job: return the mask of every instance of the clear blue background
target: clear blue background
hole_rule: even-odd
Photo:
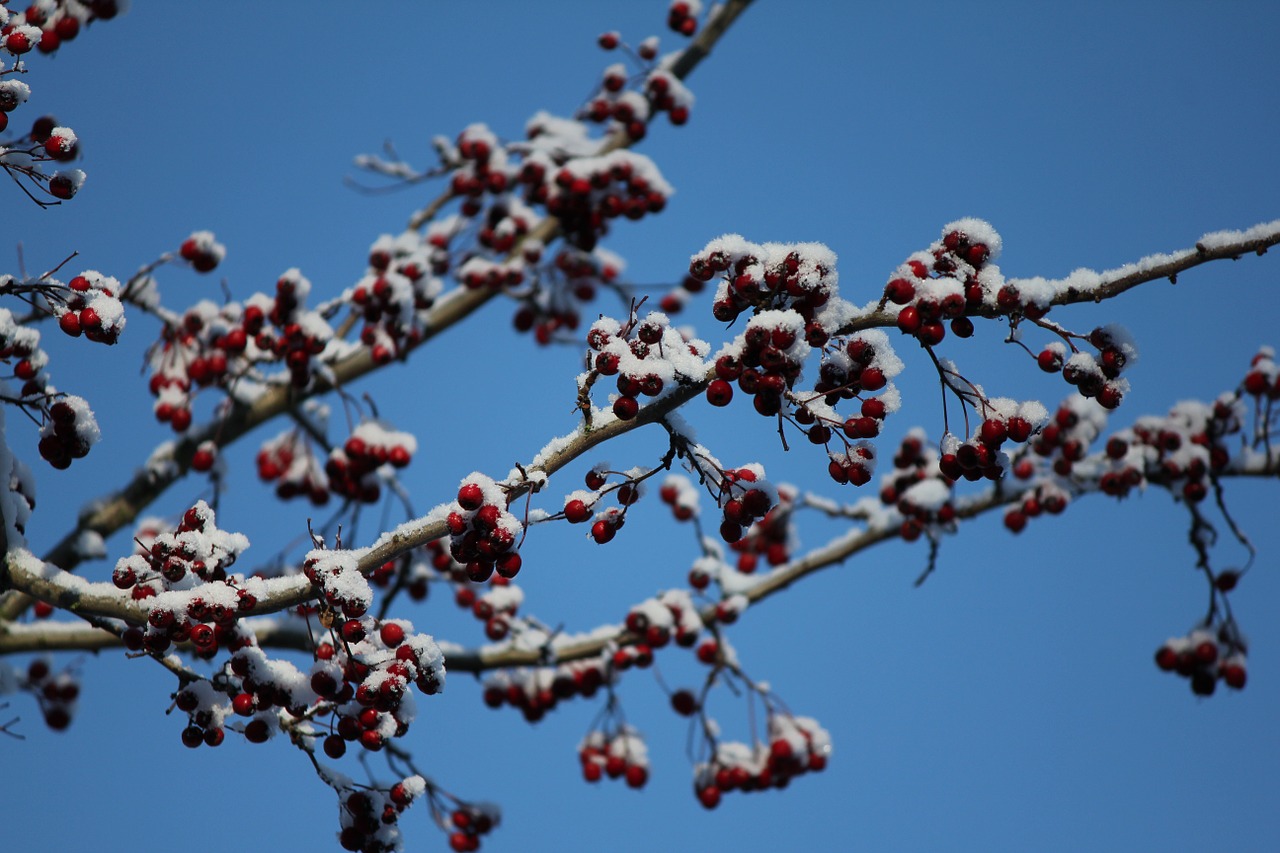
[[[817,576],[749,612],[731,635],[748,670],[831,731],[837,748],[829,770],[780,792],[731,796],[707,814],[691,796],[685,729],[647,673],[629,675],[620,689],[629,715],[648,735],[654,767],[647,790],[581,783],[575,749],[597,707],[578,700],[531,728],[510,711],[490,712],[463,675],[423,706],[407,744],[439,782],[464,797],[499,801],[506,817],[485,850],[1274,850],[1279,842],[1280,638],[1275,495],[1272,484],[1229,483],[1228,496],[1263,555],[1232,601],[1253,645],[1248,689],[1202,701],[1150,662],[1153,650],[1201,616],[1206,594],[1185,541],[1185,512],[1159,491],[1118,503],[1095,496],[1014,538],[988,517],[944,543],[939,571],[921,590],[910,585],[925,563],[924,546],[885,546]],[[698,98],[687,128],[657,124],[642,146],[679,192],[662,216],[619,227],[608,245],[628,258],[632,282],[676,281],[692,252],[727,230],[761,241],[819,240],[839,252],[843,292],[857,303],[873,298],[895,265],[961,215],[986,217],[1003,233],[1005,274],[1059,276],[1189,246],[1203,233],[1278,217],[1276,3],[860,3],[759,0],[689,81]],[[631,42],[664,31],[662,2],[137,4],[124,18],[92,28],[55,58],[32,58],[33,101],[12,116],[16,125],[50,111],[79,132],[89,181],[74,203],[40,212],[10,190],[8,270],[19,241],[33,273],[78,250],[73,266],[125,277],[199,227],[215,231],[229,254],[215,277],[164,269],[159,276],[170,306],[219,297],[218,276],[241,299],[298,265],[325,298],[359,277],[372,239],[398,229],[438,188],[368,198],[342,186],[353,156],[392,140],[407,158],[430,164],[429,139],[481,120],[511,139],[538,108],[569,114],[616,56],[600,53],[594,36],[616,28]],[[26,699],[13,699],[26,741],[0,739],[0,838],[9,850],[296,849],[334,844],[336,800],[284,742],[185,751],[167,707],[174,680],[153,663],[81,656],[85,688],[70,731],[50,733]],[[509,332],[511,308],[497,302],[413,358],[365,385],[387,417],[422,442],[407,479],[423,509],[445,499],[471,469],[500,475],[570,427],[577,348],[546,351]],[[1055,312],[1066,325],[1124,322],[1143,348],[1118,424],[1235,386],[1260,343],[1279,343],[1276,257],[1214,264],[1099,306]],[[576,631],[621,619],[629,605],[684,580],[694,541],[656,500],[643,502],[616,542],[601,549],[570,530],[538,529],[525,544],[527,611]],[[55,383],[94,402],[106,439],[67,473],[43,469],[31,540],[39,550],[64,532],[85,499],[117,485],[167,433],[153,421],[138,364],[155,328],[135,311],[121,345],[109,351],[47,331]],[[763,459],[772,477],[849,497],[826,480],[821,455],[805,447],[782,455],[772,425],[739,406],[715,412],[699,401],[686,415],[726,463]],[[304,531],[305,508],[275,503],[253,477],[251,454],[275,426],[236,446],[221,526],[246,532],[260,561]],[[943,348],[992,392],[1056,401],[1065,391],[983,325],[973,342]],[[906,410],[889,422],[888,442],[916,423],[941,432],[935,380],[920,351],[904,345]],[[402,613],[439,637],[475,644],[481,632],[442,596]],[[620,467],[653,463],[664,448],[656,429],[610,445],[600,456]],[[417,809],[403,819],[411,849],[444,849],[445,842]],[[667,682],[689,685],[700,671],[676,650],[659,657]],[[745,736],[745,709],[725,695],[714,706],[728,735]],[[172,514],[207,491],[189,478],[154,508]],[[719,342],[705,297],[682,317]],[[578,487],[581,465],[553,482],[553,494]],[[35,450],[12,413],[10,443]],[[801,534],[813,546],[835,528],[814,524]],[[1228,544],[1219,564],[1240,560]]]

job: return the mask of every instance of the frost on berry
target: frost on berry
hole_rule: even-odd
[[[209,231],[198,231],[193,233],[182,242],[179,249],[179,255],[193,267],[198,272],[206,273],[214,270],[226,255],[226,247],[217,242],[214,234]]]

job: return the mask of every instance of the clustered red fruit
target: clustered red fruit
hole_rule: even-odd
[[[75,711],[80,689],[79,683],[70,669],[54,674],[46,658],[37,658],[29,664],[25,677],[20,683],[21,688],[29,692],[36,698],[46,723],[52,730],[65,730],[70,724]]]
[[[23,12],[11,13],[7,23],[0,31],[0,42],[9,53],[16,55],[25,54],[34,48],[45,54],[55,53],[63,44],[74,40],[85,26],[96,20],[110,20],[119,13],[119,0],[43,0],[43,2],[33,3]]]
[[[21,396],[25,398],[39,397],[47,393],[49,378],[45,371],[50,357],[40,346],[40,334],[37,329],[20,325],[9,310],[0,308],[0,361],[12,365],[13,378],[22,382]],[[0,277],[0,284],[11,282],[12,277]]]
[[[49,405],[38,448],[40,455],[56,469],[66,469],[74,459],[84,458],[91,447],[100,438],[100,431],[92,412],[84,398],[66,395]]]
[[[744,539],[745,531],[758,521],[766,518],[779,500],[779,491],[766,479],[763,467],[757,462],[737,469],[724,467],[701,447],[690,446],[683,452],[690,467],[706,485],[723,513],[719,531],[723,540],[729,543],[737,543]],[[741,551],[766,550],[768,546],[762,543],[771,541],[774,533],[759,531],[756,539],[743,545]],[[785,529],[785,511],[775,516]]]
[[[226,249],[223,245],[217,242],[213,233],[209,231],[198,231],[193,233],[181,243],[178,255],[191,264],[196,271],[206,273],[214,270],[225,256]]]
[[[596,123],[613,122],[634,141],[645,137],[647,123],[656,112],[666,112],[671,123],[677,126],[687,123],[693,100],[691,93],[676,76],[662,68],[649,68],[639,88],[630,88],[627,84],[642,78],[629,76],[626,67],[621,63],[616,63],[604,69],[599,90],[580,112],[581,117]],[[649,62],[653,57],[645,53],[656,53],[656,41],[646,41],[639,52],[640,58]]]
[[[179,323],[164,325],[160,342],[150,351],[150,390],[157,398],[154,409],[157,420],[169,423],[176,432],[185,432],[192,424],[191,403],[199,388],[226,385],[254,364],[283,360],[295,387],[304,387],[310,382],[312,358],[320,354],[334,333],[318,313],[301,310],[301,302],[310,290],[310,283],[294,268],[279,277],[274,299],[258,293],[243,304],[231,303],[219,306],[205,299],[186,311]]]
[[[760,501],[749,497],[754,490],[750,490],[743,496],[744,516],[740,521],[745,531],[739,539],[730,542],[730,548],[738,555],[736,566],[738,571],[747,574],[754,572],[762,558],[771,567],[783,565],[790,559],[790,518],[795,494],[790,488],[779,486],[777,490],[777,501],[762,516],[754,517],[752,523],[746,524],[745,507],[749,500]],[[725,504],[727,522],[729,519],[729,504]],[[722,536],[726,532],[722,526]]]
[[[520,332],[532,331],[538,345],[547,345],[556,340],[555,334],[563,329],[572,332],[578,329],[581,319],[577,303],[591,302],[601,286],[610,287],[615,285],[621,271],[620,260],[601,249],[587,253],[571,247],[557,251],[549,274],[540,277],[543,288],[533,290],[522,302],[513,319],[514,328]],[[522,254],[526,262],[535,263],[541,256],[541,246],[525,244]]]
[[[1127,380],[1121,379],[1121,372],[1136,358],[1136,350],[1119,327],[1097,328],[1086,339],[1099,350],[1097,357],[1076,349],[1068,358],[1065,345],[1059,342],[1050,343],[1036,357],[1038,366],[1046,373],[1061,372],[1065,382],[1077,388],[1082,397],[1095,398],[1105,409],[1114,409],[1119,406],[1128,387]]]
[[[378,751],[391,739],[405,734],[417,712],[409,687],[414,685],[425,695],[437,694],[444,686],[443,659],[439,649],[429,636],[415,633],[411,624],[403,620],[379,621],[368,615],[335,622],[333,640],[319,645],[308,683],[315,696],[334,705],[334,722],[322,745],[327,756],[336,759],[344,755],[348,744],[358,742],[365,750]]]
[[[1007,511],[1003,519],[1004,526],[1013,533],[1020,533],[1025,527],[1029,520],[1038,517],[1042,514],[1059,515],[1065,510],[1069,502],[1069,494],[1054,484],[1043,483],[1032,489],[1023,493],[1018,504]]]
[[[811,349],[804,337],[805,328],[801,316],[796,312],[771,310],[752,317],[743,335],[741,348],[737,353],[729,352],[720,355],[715,362],[716,379],[709,385],[706,394],[709,402],[716,406],[727,406],[732,397],[731,382],[736,382],[741,390],[752,397],[754,407],[759,414],[769,417],[779,414],[786,405],[784,398],[799,376],[804,361]]]
[[[349,620],[356,620],[363,616],[372,602],[372,590],[359,570],[356,559],[349,552],[341,551],[331,552],[318,548],[309,553],[303,563],[303,573],[320,594],[329,608],[338,611]]]
[[[697,517],[699,512],[698,491],[693,486],[689,479],[681,475],[672,474],[665,479],[659,491],[661,501],[671,507],[673,517],[678,521],[688,521]]]
[[[264,442],[257,453],[256,462],[259,478],[265,482],[277,481],[276,495],[285,500],[304,495],[316,506],[323,506],[330,500],[329,479],[316,457],[306,436],[300,429],[287,430]],[[379,488],[375,479],[373,485]],[[378,498],[374,493],[373,500]]]
[[[68,292],[65,302],[54,304],[53,309],[62,331],[72,337],[79,337],[83,334],[88,340],[110,345],[116,343],[125,323],[122,304],[117,296],[121,291],[119,281],[91,270],[80,273],[68,282]]]
[[[886,286],[882,302],[900,306],[896,323],[901,332],[914,337],[927,347],[935,346],[946,337],[946,320],[956,337],[967,338],[973,334],[974,326],[968,315],[979,314],[1015,313],[1039,317],[1044,313],[1036,303],[1019,300],[1014,290],[1004,284],[997,268],[990,264],[1000,251],[1000,236],[984,221],[969,219],[949,224],[944,230],[943,237],[926,251],[915,254],[899,267]],[[994,289],[998,294],[993,305],[989,295]]]
[[[459,489],[455,508],[449,512],[446,521],[451,537],[449,548],[452,558],[466,567],[467,577],[474,583],[485,582],[496,571],[502,577],[510,579],[521,569],[522,561],[516,549],[516,537],[524,531],[522,525],[506,508],[505,494],[501,487],[483,474],[473,473],[465,479]]]
[[[628,613],[624,623],[627,630],[635,639],[636,645],[645,647],[651,651],[666,647],[671,641],[683,648],[691,648],[696,645],[703,626],[702,620],[687,593],[673,589],[656,598],[651,598],[633,607]],[[615,654],[613,662],[616,669],[625,670],[634,663],[634,658],[626,657],[625,648],[619,650],[623,655]]]
[[[938,462],[939,472],[952,481],[963,479],[973,482],[981,479],[998,480],[1004,475],[1007,457],[1002,448],[1006,441],[1019,444],[1029,441],[1046,416],[1043,406],[1035,402],[1019,404],[1005,398],[984,400],[980,404],[987,414],[964,443],[953,439],[946,444]],[[1036,447],[1049,446],[1040,441]]]
[[[1251,359],[1251,365],[1242,382],[1244,392],[1259,400],[1273,401],[1280,398],[1280,368],[1276,364],[1274,351],[1269,347],[1264,347]]]
[[[590,534],[597,544],[607,544],[625,524],[627,509],[643,495],[642,479],[649,473],[639,468],[624,473],[626,480],[619,485],[606,488],[608,475],[607,464],[602,463],[587,472],[584,479],[588,490],[576,490],[565,497],[563,515],[568,522],[574,524],[592,521]],[[608,507],[592,515],[593,511],[606,491],[613,491],[622,507]]]
[[[237,630],[236,619],[256,605],[258,599],[249,586],[227,573],[249,542],[242,536],[217,529],[214,512],[201,500],[185,512],[177,528],[172,533],[151,529],[145,542],[139,537],[139,553],[118,560],[111,577],[116,588],[129,591],[133,600],[151,600],[146,630],[124,640],[157,655],[167,650],[172,643],[191,642],[197,656],[210,660],[221,647],[239,648],[249,636]]]
[[[1247,681],[1246,646],[1233,622],[1228,621],[1219,626],[1216,632],[1210,627],[1197,628],[1184,637],[1171,638],[1156,651],[1155,661],[1160,670],[1173,672],[1188,679],[1192,693],[1201,696],[1213,695],[1219,679],[1232,689],[1243,689]]]
[[[691,259],[689,272],[692,277],[705,282],[721,275],[713,307],[713,314],[720,322],[731,323],[745,311],[790,310],[798,313],[803,321],[800,337],[813,346],[821,346],[827,342],[831,332],[817,319],[836,293],[837,285],[834,254],[817,244],[782,245],[778,244],[756,245],[735,237],[715,239]]]
[[[317,313],[302,310],[302,304],[310,290],[310,282],[296,269],[289,269],[277,281],[275,299],[269,302],[263,297],[251,299],[244,311],[244,325],[246,334],[251,335],[258,350],[283,360],[290,373],[293,386],[300,388],[306,387],[310,383],[311,360],[322,353],[333,334],[331,328]],[[277,328],[277,332],[266,329],[263,324],[268,320]]]
[[[1099,487],[1106,494],[1122,498],[1151,479],[1179,488],[1183,498],[1193,504],[1207,498],[1210,478],[1228,465],[1231,456],[1223,439],[1240,432],[1243,423],[1236,402],[1225,394],[1212,405],[1188,403],[1178,404],[1165,418],[1143,417],[1130,429],[1119,432],[1108,440],[1105,450],[1108,468],[1099,475]]]
[[[412,776],[386,790],[374,788],[355,790],[345,788],[338,791],[341,829],[337,837],[341,848],[354,853],[389,853],[403,848],[402,837],[398,823],[399,816],[425,787],[425,781],[419,776]]]
[[[610,676],[602,659],[590,659],[551,667],[541,667],[497,672],[487,677],[484,683],[482,696],[486,707],[497,709],[506,705],[519,710],[527,722],[536,723],[561,702],[577,696],[592,698]]]
[[[456,853],[468,853],[479,849],[481,837],[489,833],[497,824],[498,820],[496,812],[476,805],[462,804],[451,812],[450,823],[454,830],[449,836],[450,849]]]
[[[601,376],[617,376],[618,395],[611,409],[620,420],[631,420],[639,413],[639,397],[657,397],[672,384],[700,376],[705,369],[703,359],[708,350],[707,344],[699,340],[688,341],[673,328],[664,314],[651,312],[642,321],[633,314],[625,325],[611,318],[602,317],[593,324],[587,335],[587,343],[594,355],[591,363]]]
[[[376,364],[385,364],[402,356],[422,339],[423,330],[417,313],[432,308],[443,287],[443,282],[434,274],[432,254],[427,245],[420,242],[394,239],[384,234],[372,245],[369,257],[369,271],[349,292],[349,298],[365,323],[360,332],[360,342],[369,348],[371,357]],[[447,264],[448,253],[444,251],[443,258]]]
[[[610,221],[619,218],[637,220],[662,211],[673,191],[651,160],[635,152],[621,149],[603,155],[578,157],[561,161],[539,150],[525,159],[517,177],[528,203],[545,205],[547,211],[560,219],[568,245],[587,252],[594,250],[600,237],[608,233]],[[542,132],[539,125],[532,125],[529,132],[535,136]],[[644,123],[637,119],[631,123],[641,129]]]
[[[696,33],[698,24],[696,17],[701,11],[701,0],[672,0],[669,8],[667,24],[670,29],[685,36],[692,36]]]
[[[329,487],[335,494],[358,502],[373,503],[379,499],[381,492],[377,470],[386,463],[397,469],[408,466],[417,449],[416,440],[410,433],[393,431],[374,421],[366,421],[357,426],[343,446],[332,449],[325,464]]]
[[[894,470],[883,477],[879,498],[884,505],[895,507],[903,517],[899,530],[900,537],[909,542],[917,540],[922,534],[936,528],[948,531],[954,529],[955,515],[954,496],[951,489],[953,482],[937,469],[938,453],[925,445],[922,431],[914,430],[903,439],[893,459]]]
[[[589,782],[597,782],[606,777],[610,779],[623,778],[628,786],[634,789],[643,788],[649,779],[647,747],[637,731],[629,726],[622,725],[611,731],[591,731],[578,748],[584,779]]]
[[[850,483],[856,486],[866,485],[873,477],[876,456],[874,447],[867,442],[863,441],[850,446],[843,452],[829,451],[828,475],[838,484]]]
[[[1090,445],[1100,434],[1105,422],[1103,413],[1082,398],[1070,397],[1063,402],[1049,421],[1039,432],[1031,443],[1032,450],[1039,456],[1051,459],[1054,472],[1060,476],[1065,477],[1071,474],[1076,463],[1085,458]]]
[[[814,719],[773,712],[768,722],[769,741],[753,748],[738,742],[721,742],[716,745],[714,758],[710,762],[697,765],[694,770],[694,794],[705,808],[714,809],[720,804],[723,794],[735,791],[747,793],[787,787],[792,779],[810,772],[821,772],[826,768],[831,748],[830,736]]]

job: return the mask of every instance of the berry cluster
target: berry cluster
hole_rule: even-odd
[[[42,427],[38,449],[41,456],[56,469],[67,469],[73,460],[85,457],[92,446],[99,440],[101,433],[93,413],[84,399],[76,396],[64,395],[49,406],[45,422]]]
[[[714,406],[727,406],[732,398],[731,382],[736,382],[743,392],[753,397],[753,404],[758,413],[765,416],[777,415],[784,406],[783,396],[789,391],[799,376],[804,361],[810,351],[810,346],[804,339],[804,319],[794,311],[767,310],[751,318],[742,337],[742,345],[738,352],[727,352],[718,356],[715,363],[716,379],[709,384],[706,393],[708,401]]]
[[[345,850],[357,853],[388,853],[402,849],[402,838],[398,824],[399,816],[416,798],[426,791],[426,782],[421,776],[413,775],[397,783],[385,791],[375,788],[363,788],[359,790],[343,789],[339,792],[341,830],[338,835],[339,845]]]
[[[773,712],[768,719],[768,744],[757,744],[755,748],[739,742],[724,742],[716,745],[714,758],[710,762],[696,765],[694,772],[694,794],[705,808],[714,809],[720,804],[723,794],[734,791],[749,792],[786,787],[795,777],[811,772],[820,772],[826,768],[831,750],[830,735],[814,719]]]
[[[249,545],[245,536],[217,529],[214,511],[201,500],[185,512],[175,531],[157,532],[144,546],[139,542],[140,553],[118,560],[111,577],[116,588],[130,591],[133,600],[149,600],[148,622],[145,633],[135,628],[136,634],[124,639],[153,653],[165,652],[172,643],[191,642],[198,656],[211,659],[221,646],[237,646],[240,642],[234,626],[239,615],[257,604],[256,583],[230,576],[227,571]]]
[[[841,339],[835,339],[823,350],[818,379],[813,389],[827,407],[834,406],[841,401],[860,399],[860,413],[841,422],[838,418],[823,418],[825,424],[833,429],[841,428],[850,439],[871,438],[879,435],[884,418],[897,408],[897,396],[889,382],[902,370],[902,364],[893,351],[885,334],[877,330],[869,330]],[[807,426],[818,420],[817,399],[809,399],[796,412],[797,423]],[[861,396],[882,391],[878,397]],[[810,440],[816,439],[811,430]]]
[[[610,221],[620,217],[636,220],[663,210],[674,191],[649,158],[623,148],[603,155],[584,155],[565,160],[556,137],[539,138],[559,128],[551,122],[534,120],[528,129],[535,148],[524,160],[516,180],[524,187],[524,199],[531,204],[544,204],[548,212],[560,219],[567,245],[589,252],[595,249],[598,239],[607,233]],[[631,123],[643,129],[643,119],[637,119]],[[637,94],[635,104],[647,104]]]
[[[84,26],[96,20],[111,20],[120,12],[119,0],[41,0],[32,4],[23,12],[5,14],[0,20],[7,19],[7,23],[0,30],[0,37],[6,50],[15,55],[22,55],[35,48],[46,54],[55,53],[62,44],[75,40]]]
[[[416,715],[416,706],[408,687],[415,686],[425,695],[434,695],[443,689],[445,675],[442,653],[429,635],[413,633],[413,625],[403,620],[378,620],[365,615],[335,624],[335,640],[318,645],[308,684],[314,695],[334,705],[334,716],[330,734],[323,739],[322,747],[328,757],[336,759],[345,754],[348,743],[359,742],[366,750],[379,751],[390,738],[403,736]]]
[[[1275,360],[1274,349],[1263,346],[1251,361],[1250,369],[1244,378],[1242,385],[1245,392],[1259,400],[1265,399],[1269,401],[1280,399],[1280,371]]]
[[[546,345],[557,339],[555,334],[562,329],[575,333],[581,322],[579,304],[592,301],[600,287],[619,289],[618,279],[625,266],[624,261],[612,252],[598,247],[589,253],[570,247],[556,251],[552,264],[535,269],[535,287],[527,291],[513,319],[514,327],[521,332],[533,331],[535,340],[539,345]],[[527,242],[522,246],[522,258],[526,264],[536,264],[542,255],[542,244]]]
[[[614,731],[592,731],[580,744],[578,750],[584,779],[589,782],[597,782],[606,776],[610,779],[624,778],[627,785],[634,789],[643,788],[649,779],[649,767],[647,747],[638,731],[623,724]]]
[[[1042,315],[1037,302],[1023,302],[1005,285],[997,267],[990,263],[1001,253],[1000,235],[985,221],[965,218],[943,228],[943,236],[927,250],[915,254],[897,269],[887,284],[882,302],[900,306],[896,323],[900,331],[916,338],[925,346],[935,346],[945,338],[944,321],[950,321],[951,330],[957,337],[968,338],[975,329],[968,314],[1020,313]]]
[[[1200,696],[1212,696],[1219,680],[1235,690],[1243,689],[1247,681],[1246,644],[1232,622],[1225,622],[1216,632],[1209,628],[1199,628],[1182,637],[1170,638],[1156,651],[1155,662],[1161,670],[1174,672],[1189,680],[1191,691]]]
[[[1090,445],[1100,434],[1105,424],[1105,413],[1102,408],[1081,397],[1070,397],[1063,401],[1050,421],[1041,428],[1031,444],[1033,451],[1041,457],[1052,459],[1052,466],[1055,473],[1063,477],[1070,475],[1075,464],[1085,458]]]
[[[330,489],[336,494],[351,500],[367,503],[377,502],[381,492],[377,471],[382,465],[389,464],[396,469],[407,467],[417,449],[416,438],[410,433],[393,431],[374,421],[366,421],[358,425],[342,447],[331,450],[324,467]]]
[[[681,590],[669,590],[658,597],[649,599],[631,608],[624,622],[626,629],[636,640],[637,646],[644,646],[651,650],[663,648],[672,642],[683,648],[693,648],[697,643],[704,624],[688,593]],[[631,664],[625,654],[621,655],[615,653],[613,663],[616,669],[627,669]]]
[[[486,637],[495,643],[505,639],[516,622],[516,614],[523,601],[523,592],[501,574],[495,573],[489,578],[490,589],[486,592],[478,594],[473,586],[466,583],[469,579],[465,567],[459,567],[451,571],[451,576],[459,578],[455,596],[455,603],[470,610],[475,617],[483,623]]]
[[[116,343],[125,323],[123,306],[118,295],[121,291],[119,281],[91,270],[80,273],[68,282],[68,293],[64,302],[52,302],[51,307],[62,331],[72,337],[79,337],[83,334],[88,340],[110,345]]]
[[[306,495],[315,506],[322,506],[330,500],[329,480],[301,429],[287,430],[264,442],[257,453],[256,462],[259,477],[265,482],[277,481],[276,495],[284,500]]]
[[[659,491],[661,501],[671,507],[673,517],[678,521],[688,521],[699,516],[699,493],[688,478],[677,474],[672,474],[665,479]]]
[[[1126,496],[1132,488],[1142,486],[1150,478],[1179,487],[1182,498],[1196,504],[1208,495],[1208,479],[1227,465],[1231,456],[1223,440],[1228,436],[1240,432],[1242,425],[1240,407],[1230,396],[1225,395],[1211,405],[1189,402],[1180,403],[1165,418],[1141,417],[1131,429],[1121,431],[1109,439],[1104,450],[1109,467],[1099,475],[1099,487],[1104,493],[1118,497]]]
[[[721,536],[739,556],[737,565],[740,572],[749,573],[755,570],[759,557],[763,557],[773,567],[788,561],[792,544],[789,540],[791,507],[795,493],[788,487],[776,487],[756,477],[756,465],[725,473],[724,490],[730,495],[722,506],[724,517],[720,530]],[[731,496],[735,489],[740,496]]]
[[[937,465],[942,474],[954,482],[962,479],[973,482],[982,479],[999,480],[1010,466],[1009,454],[1002,448],[1006,441],[1021,444],[1030,440],[1033,435],[1049,419],[1044,406],[1034,401],[1017,402],[1008,398],[979,398],[977,405],[985,416],[969,438],[962,442],[956,436],[947,436]],[[1042,429],[1036,447],[1047,446]]]
[[[333,331],[325,320],[316,312],[303,310],[302,305],[311,289],[311,283],[295,268],[287,271],[277,280],[274,300],[259,294],[249,300],[244,310],[244,326],[246,334],[252,337],[257,350],[264,356],[283,360],[289,372],[293,386],[302,389],[310,382],[311,360],[322,353],[333,336]],[[276,327],[275,333],[264,326],[267,320]]]
[[[615,416],[622,420],[631,420],[639,413],[639,396],[656,397],[674,383],[696,379],[705,371],[704,359],[710,347],[701,340],[687,341],[670,323],[664,314],[651,312],[641,321],[633,314],[625,326],[612,318],[602,317],[593,324],[587,335],[587,344],[595,354],[592,364],[601,376],[617,376],[618,396],[614,398],[612,409]]]
[[[701,0],[672,0],[669,7],[667,24],[670,29],[685,36],[693,36],[697,30],[698,23],[696,18],[702,12],[702,5]]]
[[[40,346],[40,334],[38,330],[19,324],[8,309],[0,308],[0,361],[12,364],[13,378],[23,383],[20,394],[25,398],[37,397],[46,393],[49,379],[45,371],[49,359],[48,355]]]
[[[181,243],[178,254],[181,258],[189,263],[196,272],[206,273],[215,269],[225,256],[226,251],[225,246],[217,242],[214,234],[209,231],[198,231],[193,233]]]
[[[649,473],[643,469],[633,469],[622,474],[627,478],[620,484],[606,489],[609,473],[607,463],[598,463],[583,477],[588,490],[576,490],[565,496],[562,513],[571,525],[593,520],[590,534],[599,545],[611,541],[624,524],[627,508],[643,495],[643,484],[639,481]],[[605,493],[613,490],[623,508],[608,507],[592,515],[592,511]]]
[[[75,40],[83,26],[96,19],[105,20],[115,17],[118,11],[116,0],[40,0],[31,4],[24,12],[14,13],[0,5],[0,48],[14,57],[21,57],[35,49],[46,54],[55,52],[63,43]],[[41,163],[70,161],[78,155],[78,142],[73,130],[61,126],[50,116],[44,116],[34,122],[30,133],[22,140],[7,142],[0,152],[0,166],[16,179],[21,175],[56,199],[67,200],[76,195],[86,178],[80,169],[59,170],[50,175],[40,170]],[[30,98],[30,87],[19,79],[0,81],[0,133],[8,128],[10,112]],[[24,63],[19,58],[6,74],[27,72]]]
[[[456,502],[447,514],[446,523],[451,535],[449,550],[453,559],[465,565],[468,578],[475,583],[485,582],[495,571],[504,578],[513,578],[522,567],[522,559],[516,550],[518,537],[523,533],[523,526],[506,508],[505,492],[496,482],[480,473],[471,473],[459,488]]]
[[[1006,512],[1003,521],[1005,527],[1013,533],[1021,533],[1030,519],[1038,517],[1042,514],[1059,515],[1065,510],[1069,502],[1069,496],[1067,492],[1052,483],[1043,483],[1022,494],[1018,504]]]
[[[351,290],[350,297],[365,312],[367,305],[373,305],[379,316],[390,315],[403,323],[413,312],[430,309],[443,288],[443,282],[437,277],[448,271],[448,241],[458,228],[458,217],[452,216],[434,220],[428,228],[425,240],[413,232],[406,232],[396,237],[385,234],[376,239],[370,249],[368,275]],[[412,299],[406,299],[402,283],[394,279],[387,281],[384,290],[377,285],[377,278],[393,275],[412,283]],[[369,310],[364,317],[369,323],[377,320]]]
[[[450,816],[450,823],[454,830],[449,836],[450,849],[456,853],[470,853],[479,849],[481,837],[488,834],[497,825],[499,817],[493,806],[487,804],[483,806],[468,804],[464,804],[453,810]]]
[[[483,702],[490,708],[497,709],[506,704],[519,710],[527,722],[536,723],[561,702],[577,696],[592,698],[611,676],[601,659],[589,659],[552,667],[523,668],[497,672],[486,678],[483,688]]]
[[[753,244],[736,235],[726,235],[712,241],[691,259],[689,272],[693,278],[706,282],[721,275],[713,306],[713,314],[720,322],[731,323],[745,311],[788,310],[796,312],[803,321],[798,337],[814,347],[823,345],[845,317],[846,305],[836,298],[837,280],[834,254],[821,244]]]
[[[495,195],[501,195],[509,188],[511,175],[508,166],[506,149],[485,124],[479,123],[468,126],[460,133],[449,160],[454,168],[449,186],[454,195],[465,198],[462,213],[466,216],[476,216],[482,209],[482,197],[486,192]]]
[[[1059,342],[1048,344],[1037,356],[1037,362],[1042,371],[1049,373],[1061,372],[1065,382],[1077,388],[1082,396],[1095,399],[1106,409],[1118,408],[1128,388],[1128,382],[1120,376],[1122,371],[1136,362],[1137,350],[1127,332],[1115,325],[1096,329],[1087,336],[1087,340],[1098,349],[1098,356],[1074,349],[1069,357],[1065,346]]]
[[[355,557],[348,551],[338,551],[312,550],[303,562],[303,573],[318,591],[327,606],[342,613],[347,620],[356,620],[365,614],[372,602],[372,591],[367,581],[359,570]]]
[[[67,670],[57,673],[53,672],[46,658],[37,658],[29,664],[25,678],[20,684],[23,689],[28,691],[36,698],[46,723],[51,729],[60,731],[66,729],[70,724],[75,711],[80,689],[79,683],[71,671]]]
[[[670,122],[677,126],[687,123],[693,102],[693,95],[678,78],[661,68],[650,69],[643,77],[643,83],[639,89],[627,89],[629,79],[626,67],[621,63],[615,63],[604,70],[599,90],[579,115],[598,124],[613,120],[634,141],[646,136],[646,122],[657,112],[667,112]],[[641,43],[636,54],[642,61],[651,62],[657,55],[657,39],[652,37]],[[605,33],[598,41],[604,49],[613,50],[621,43],[617,33]]]

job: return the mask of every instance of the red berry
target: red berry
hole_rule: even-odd
[[[405,635],[404,629],[401,625],[394,623],[384,623],[380,628],[379,634],[383,644],[390,648],[398,646],[403,642]]]
[[[729,383],[722,379],[716,379],[709,384],[706,393],[708,401],[714,406],[721,407],[728,405],[732,398],[733,394],[732,388]]]
[[[483,503],[483,491],[480,485],[473,483],[465,483],[460,488],[458,494],[458,503],[464,510],[473,511],[478,510]]]
[[[33,46],[29,37],[25,33],[15,30],[8,34],[5,40],[5,46],[8,51],[15,55],[20,55],[29,52]]]
[[[639,406],[635,397],[627,396],[620,396],[615,401],[613,405],[613,411],[619,420],[628,421],[636,417]]]

